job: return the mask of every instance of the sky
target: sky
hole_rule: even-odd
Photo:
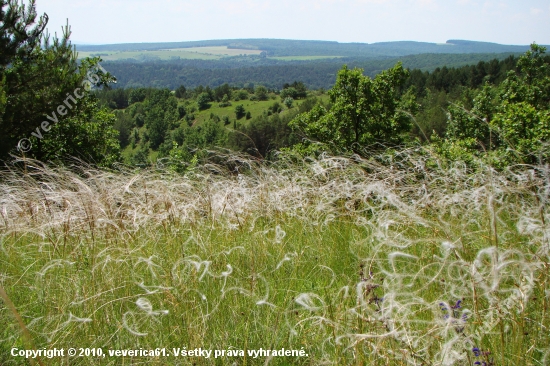
[[[336,41],[369,43],[404,40],[443,43],[450,39],[459,39],[521,45],[533,43],[550,45],[550,0],[312,0],[209,0],[205,1],[169,0],[36,0],[38,14],[48,13],[49,18],[48,29],[50,34],[59,33],[68,20],[72,30],[71,41],[78,44],[98,44],[190,41],[215,39],[268,38]]]

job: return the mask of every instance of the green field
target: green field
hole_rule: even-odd
[[[211,114],[215,114],[219,117],[228,116],[231,121],[236,120],[235,107],[238,105],[243,105],[246,111],[251,113],[251,118],[256,117],[267,111],[276,101],[285,109],[281,112],[284,114],[286,109],[280,97],[274,94],[270,94],[270,98],[265,101],[253,101],[249,100],[231,101],[232,105],[227,107],[220,107],[218,102],[212,102],[211,107],[205,110],[196,112],[194,113],[196,118],[194,124],[200,124],[209,119]],[[317,96],[318,99],[324,102],[327,102],[329,98],[327,94]],[[294,103],[293,108],[297,107],[304,101],[296,100]],[[246,123],[246,119],[242,118],[239,123]]]
[[[30,161],[20,161],[21,170],[4,171],[0,176],[0,283],[5,290],[0,303],[0,365],[31,364],[10,354],[12,349],[91,347],[108,355],[41,359],[46,365],[193,365],[473,365],[477,362],[495,365],[546,365],[550,354],[549,273],[548,204],[549,180],[547,166],[517,167],[500,173],[482,164],[474,171],[459,163],[442,162],[425,149],[369,159],[325,156],[303,160],[287,155],[271,165],[235,155],[219,155],[181,176],[161,169],[101,171],[88,167],[54,168]],[[170,355],[109,357],[109,350],[166,348]],[[184,348],[238,352],[215,358],[173,356],[174,350]],[[253,357],[258,349],[304,351],[304,356]]]
[[[193,52],[202,54],[206,54],[226,56],[252,55],[258,55],[263,51],[259,50],[243,49],[230,48],[223,46],[214,46],[212,47],[198,47],[184,48],[174,49],[171,51],[182,51]]]
[[[82,51],[78,52],[79,58],[99,56],[105,61],[116,61],[128,59],[145,60],[151,60],[155,59],[159,60],[182,59],[193,59],[218,60],[224,57],[244,55],[257,55],[263,52],[259,50],[239,49],[231,49],[226,46],[217,46],[215,47],[200,47],[153,50],[119,51],[96,51],[98,52]]]
[[[228,48],[227,46],[214,46],[210,47],[201,47],[179,48],[155,50],[116,51],[109,50],[92,52],[88,51],[82,51],[78,52],[80,58],[99,56],[105,61],[118,61],[127,59],[146,60],[168,60],[176,58],[185,59],[193,59],[218,60],[225,57],[236,56],[259,55],[263,50],[239,49]],[[345,56],[282,56],[280,57],[270,57],[271,59],[287,61],[307,61],[325,59],[332,59],[344,57]]]
[[[282,56],[278,57],[269,57],[272,59],[287,61],[308,61],[312,60],[331,59],[335,59],[345,57],[343,56]]]

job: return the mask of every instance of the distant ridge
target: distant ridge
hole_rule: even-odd
[[[504,45],[495,43],[463,40],[448,40],[444,44],[436,43],[409,41],[401,41],[369,43],[341,43],[333,41],[292,40],[275,39],[230,39],[226,40],[213,40],[178,42],[150,43],[132,43],[101,45],[76,45],[78,51],[88,52],[115,51],[145,51],[180,48],[225,46],[229,48],[262,50],[266,52],[268,57],[301,56],[327,56],[376,58],[383,57],[391,57],[431,53],[454,53],[458,54],[473,53],[523,53],[529,49],[529,45]]]

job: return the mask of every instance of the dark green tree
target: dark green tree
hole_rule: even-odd
[[[284,84],[283,88],[283,92],[285,92],[286,93],[284,97],[285,99],[288,95],[294,99],[299,99],[306,98],[307,96],[307,88],[305,84],[303,82],[299,81],[295,81],[291,84]],[[290,89],[289,92],[285,90]]]
[[[146,89],[142,88],[138,88],[136,89],[132,89],[129,94],[128,103],[131,104],[144,101],[146,97],[147,94]]]
[[[244,107],[242,104],[235,106],[235,110],[236,118],[239,119],[243,118],[246,114],[246,112]]]
[[[114,127],[118,132],[118,138],[121,148],[126,147],[130,142],[131,133],[134,129],[135,125],[134,121],[130,115],[121,111],[116,111],[116,122],[114,123]]]
[[[184,105],[178,105],[178,114],[180,119],[184,117],[187,113],[186,109]]]
[[[184,85],[180,85],[175,91],[175,96],[178,98],[185,98],[186,94],[186,89]]]
[[[219,102],[225,97],[223,96],[227,96],[228,100],[231,99],[232,94],[232,90],[230,86],[226,83],[222,85],[215,88],[213,92],[215,100]]]
[[[96,97],[87,91],[95,87],[101,88],[116,80],[99,66],[100,59],[85,59],[78,65],[76,53],[69,42],[70,30],[68,26],[64,28],[61,39],[43,34],[43,30],[47,20],[46,14],[36,20],[35,2],[31,0],[27,6],[20,5],[15,1],[0,1],[0,131],[0,159],[6,159],[10,153],[17,153],[16,147],[28,156],[42,160],[55,160],[70,156],[76,157],[95,163],[108,165],[118,159],[117,131],[113,129],[114,115],[100,108]]]
[[[12,0],[0,0],[0,69],[4,71],[11,64],[16,60],[23,60],[27,61],[31,59],[37,45],[39,45],[41,36],[48,21],[48,16],[45,14],[40,17],[37,24],[36,19],[37,15],[36,10],[35,1],[31,0],[27,6]]]

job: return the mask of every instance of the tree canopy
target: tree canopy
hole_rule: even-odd
[[[28,156],[43,160],[54,160],[71,156],[95,163],[110,164],[117,159],[119,147],[116,138],[116,132],[113,128],[114,115],[100,108],[94,95],[88,92],[91,88],[105,86],[116,80],[110,74],[98,66],[100,59],[87,59],[78,64],[76,53],[69,41],[70,30],[68,26],[64,27],[61,38],[52,38],[43,32],[48,19],[45,14],[37,20],[35,1],[30,1],[26,6],[10,0],[6,1],[0,0],[0,128],[3,132],[0,136],[0,159],[6,159],[12,154],[24,152]]]
[[[336,84],[329,92],[331,104],[330,108],[319,105],[309,112],[300,115],[290,123],[293,127],[302,131],[308,138],[335,146],[338,150],[352,150],[363,146],[377,144],[399,144],[402,140],[402,134],[407,132],[410,128],[410,118],[407,111],[415,108],[414,100],[407,100],[400,97],[400,90],[409,74],[399,62],[394,67],[379,74],[373,79],[363,75],[363,70],[357,68],[350,70],[346,65],[338,72]]]
[[[499,158],[511,162],[531,163],[542,160],[546,160],[550,157],[548,144],[550,136],[550,63],[544,56],[546,49],[534,43],[530,50],[520,57],[517,64],[517,70],[509,71],[505,80],[498,86],[488,83],[478,91],[473,100],[473,107],[469,110],[461,103],[449,107],[449,126],[446,137],[450,143],[460,144],[473,150],[488,151],[495,150]]]

